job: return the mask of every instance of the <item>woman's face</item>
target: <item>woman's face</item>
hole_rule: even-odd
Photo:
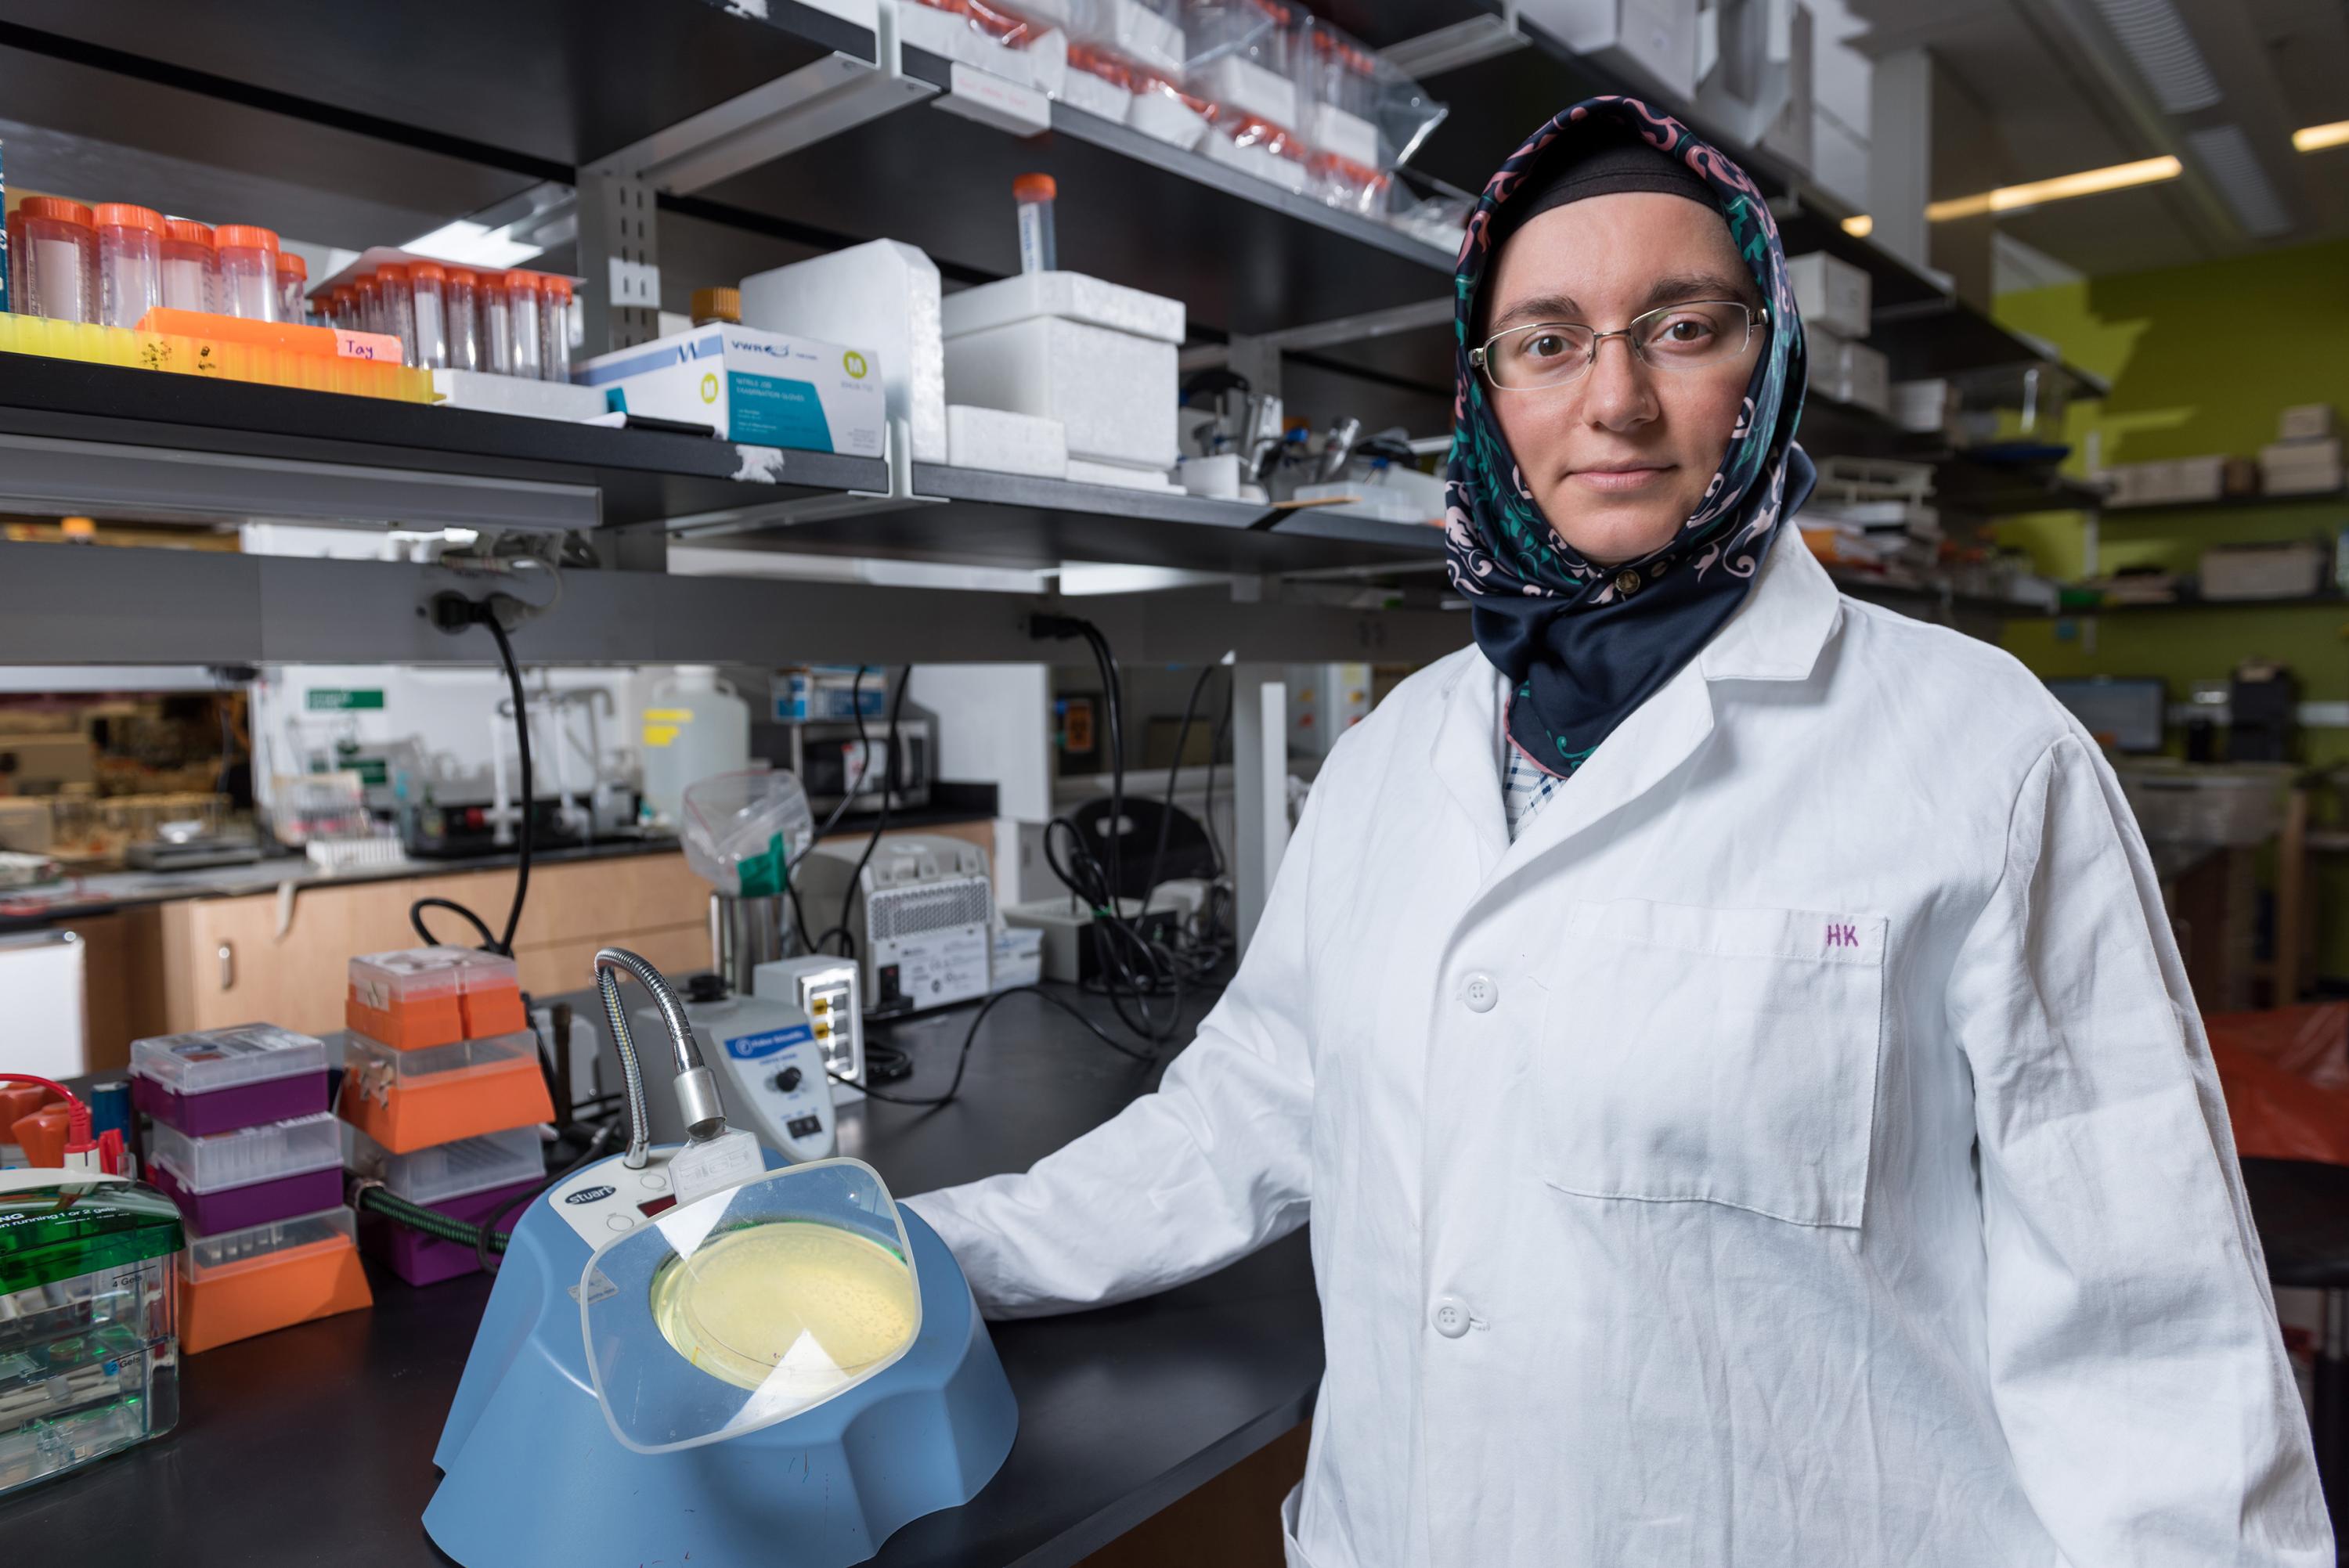
[[[1486,391],[1526,488],[1566,542],[1594,563],[1614,564],[1646,555],[1668,543],[1696,509],[1725,451],[1764,332],[1758,325],[1744,351],[1696,369],[1659,368],[1641,363],[1620,336],[1601,340],[1596,364],[1578,379],[1557,387]],[[1532,218],[1505,242],[1490,284],[1485,335],[1538,323],[1578,324],[1600,332],[1623,330],[1636,316],[1667,304],[1706,299],[1760,302],[1720,214],[1683,197],[1658,192],[1619,192],[1578,201]]]

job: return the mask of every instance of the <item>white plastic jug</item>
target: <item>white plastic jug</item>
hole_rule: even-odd
[[[672,676],[655,685],[649,703],[642,710],[639,739],[643,749],[643,813],[648,818],[674,825],[681,820],[683,793],[688,787],[715,775],[744,769],[749,764],[750,707],[708,665],[679,665]]]

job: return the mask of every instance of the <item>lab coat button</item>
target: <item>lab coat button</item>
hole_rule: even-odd
[[[1480,1013],[1489,1012],[1497,1003],[1498,991],[1496,983],[1489,976],[1481,973],[1468,975],[1461,993],[1463,1001],[1471,1010]]]
[[[1437,1333],[1448,1338],[1457,1338],[1465,1334],[1470,1326],[1470,1314],[1464,1304],[1455,1297],[1447,1295],[1437,1298],[1431,1317]]]

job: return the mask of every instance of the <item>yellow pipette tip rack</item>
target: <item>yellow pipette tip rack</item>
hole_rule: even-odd
[[[161,334],[0,312],[0,351],[83,362],[428,405],[437,400],[430,371],[377,361],[283,350],[264,346],[198,336]]]

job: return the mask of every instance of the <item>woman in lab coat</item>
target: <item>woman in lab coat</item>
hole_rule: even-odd
[[[1310,1220],[1328,1357],[1306,1480],[1284,1508],[1290,1563],[1323,1568],[1602,1568],[2331,1564],[2331,1538],[2207,1046],[2137,831],[2099,750],[2023,668],[1988,645],[1841,597],[1786,520],[1813,479],[1795,438],[1806,348],[1773,219],[1744,172],[1676,122],[1631,100],[1599,98],[1552,120],[1492,179],[1472,219],[1459,272],[1457,428],[1449,477],[1452,580],[1472,598],[1475,645],[1415,675],[1337,746],[1319,776],[1236,981],[1155,1093],[1030,1171],[916,1199],[996,1316],[1048,1313],[1137,1297],[1210,1272]]]

